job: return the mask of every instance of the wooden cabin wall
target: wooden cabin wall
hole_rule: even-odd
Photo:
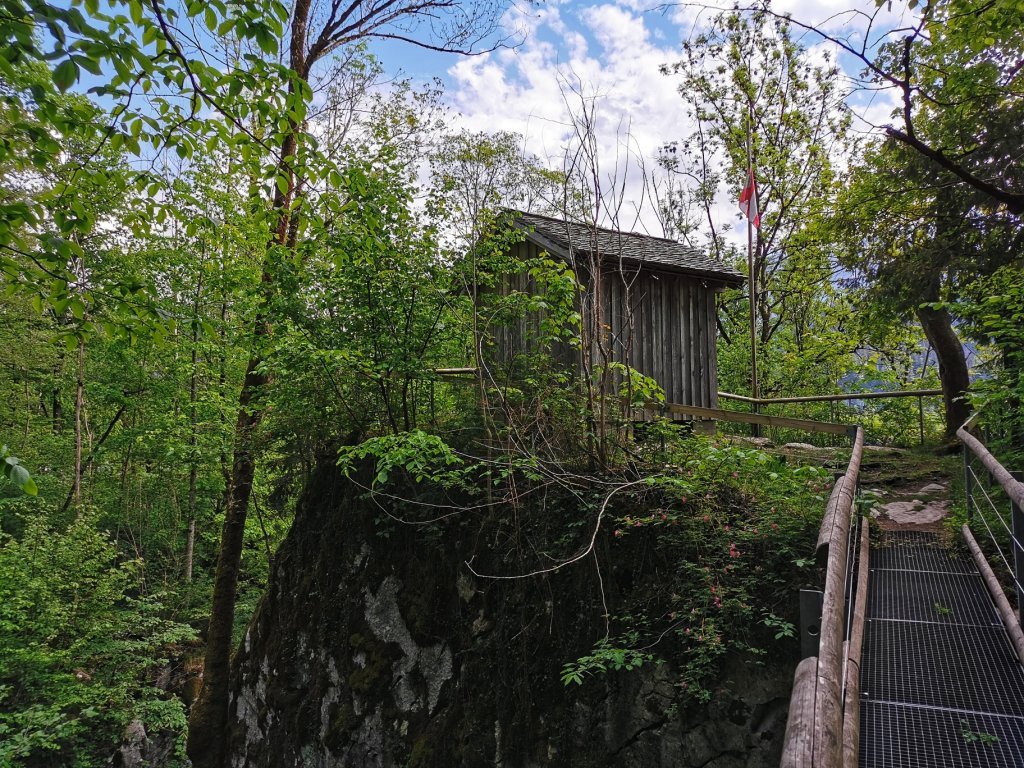
[[[502,369],[501,373],[506,375],[516,356],[538,352],[533,342],[538,336],[543,313],[538,311],[519,318],[516,322],[507,324],[493,324],[491,329],[495,342],[495,360]],[[505,275],[497,289],[500,294],[505,295],[517,292],[533,295],[537,293],[536,280],[526,271]],[[580,349],[566,342],[560,341],[555,343],[549,351],[555,361],[569,369],[581,369]],[[530,241],[513,244],[509,255],[514,259],[523,263],[540,256],[544,250]]]
[[[664,388],[667,402],[717,408],[716,292],[719,286],[714,282],[664,272],[606,269],[601,276],[601,324],[614,361],[622,363],[657,381]],[[502,374],[507,373],[515,356],[538,351],[528,342],[536,338],[542,315],[532,313],[508,325],[494,324],[491,329],[495,339],[495,361]],[[505,276],[498,290],[503,294],[518,291],[533,294],[537,291],[536,281],[525,271]],[[582,371],[581,350],[565,343],[558,343],[550,351],[555,360],[568,368]],[[528,241],[513,246],[510,255],[523,263],[540,255],[542,248]],[[586,323],[593,298],[587,296],[582,309]],[[617,387],[622,378],[616,376],[611,384]],[[601,362],[594,348],[595,366]],[[580,275],[581,280],[589,283],[588,276]]]
[[[625,364],[658,382],[665,391],[666,401],[707,407],[717,407],[717,371],[715,286],[699,279],[649,271],[631,272],[612,270],[603,274],[601,286],[603,317],[615,360]]]

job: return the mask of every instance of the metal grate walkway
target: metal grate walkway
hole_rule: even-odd
[[[1024,671],[1019,665],[985,585],[970,558],[959,557],[942,546],[935,534],[912,531],[886,533],[881,546],[872,549],[865,633],[861,667],[861,717],[860,768],[1024,768]]]

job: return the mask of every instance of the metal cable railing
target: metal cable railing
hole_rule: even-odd
[[[1024,475],[1008,471],[972,432],[973,417],[956,432],[963,445],[964,479],[968,521],[962,528],[964,538],[995,601],[1019,660],[1024,664],[1024,633],[1020,625],[1020,607],[1024,605],[1024,544],[1024,485],[1021,481]],[[1013,583],[1018,602],[1018,611],[1013,610],[986,558],[974,537],[971,526],[976,516],[981,520],[997,553]],[[988,475],[990,489],[994,482],[1005,493],[1009,503],[1009,521],[992,495],[988,492],[973,466],[979,462]],[[1007,541],[999,532],[1000,525],[1008,538],[1010,553],[1008,557],[1000,540]]]
[[[1019,604],[1024,593],[1020,574],[1015,564],[1024,556],[1024,545],[1021,540],[1024,536],[1024,531],[1015,532],[1013,527],[1014,505],[1009,501],[1010,522],[984,487],[982,479],[977,475],[969,453],[965,453],[965,465],[964,463],[967,510],[969,523],[973,523],[975,519],[980,519],[988,532],[991,542],[1013,583]],[[990,523],[990,516],[1000,524],[1009,541],[1013,562],[1009,559],[1000,543],[1000,537]],[[986,503],[980,504],[978,491]]]

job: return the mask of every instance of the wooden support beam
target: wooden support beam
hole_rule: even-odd
[[[746,403],[754,403],[762,405],[811,402],[830,402],[848,400],[855,400],[885,398],[920,397],[943,395],[941,389],[929,389],[925,390],[911,390],[833,394],[829,395],[800,396],[776,398],[755,398],[723,392],[717,392],[720,398],[733,400]]]
[[[857,428],[850,425],[828,422],[738,412],[720,409],[691,406],[670,403],[666,404],[648,403],[644,409],[656,413],[662,410],[669,413],[693,416],[701,418],[742,423],[752,423],[777,427],[852,436]]]

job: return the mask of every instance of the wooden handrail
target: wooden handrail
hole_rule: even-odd
[[[969,430],[973,417],[957,430],[957,436],[961,441],[966,449],[970,450],[982,463],[987,471],[997,480],[1010,499],[1020,507],[1024,509],[1024,484],[1013,477],[989,451],[982,442],[975,437]]]
[[[858,575],[853,612],[851,619],[850,636],[846,652],[845,689],[844,693],[843,756],[842,764],[844,768],[857,768],[859,760],[860,714],[860,683],[861,661],[866,618],[866,608],[870,562],[870,533],[867,523],[861,525],[860,552],[858,563]]]
[[[824,515],[819,541],[828,541],[826,574],[820,628],[819,652],[814,661],[814,676],[808,677],[808,659],[801,663],[794,684],[793,703],[787,723],[781,764],[783,768],[837,768],[842,764],[844,749],[844,684],[848,659],[857,648],[847,648],[844,642],[845,597],[848,557],[848,539],[864,446],[864,430],[857,426],[849,464],[843,476],[837,481]]]
[[[1019,661],[1024,665],[1024,636],[1017,613],[1013,610],[1003,591],[984,554],[977,543],[968,524],[963,524],[961,531],[963,536],[1000,614]],[[967,451],[973,453],[982,463],[985,468],[997,481],[1017,508],[1024,508],[1024,484],[1011,474],[972,432],[974,422],[978,415],[976,411],[958,430],[957,435],[963,445],[966,472],[969,467]],[[968,483],[968,508],[971,504],[970,488]],[[1013,528],[1016,532],[1016,521]],[[1014,577],[1020,578],[1015,572]]]
[[[977,567],[983,578],[1006,628],[1007,633],[1020,663],[1024,664],[1024,635],[1017,617],[984,554],[977,543],[968,525],[963,524],[961,531]]]
[[[814,766],[838,766],[841,762],[843,742],[843,648],[849,531],[864,445],[864,431],[858,427],[852,454],[839,492],[832,500],[833,511],[826,514],[825,521],[831,528],[823,601],[817,676],[818,682],[815,705]]]
[[[885,398],[916,397],[937,396],[943,394],[941,389],[929,389],[925,390],[907,390],[895,391],[848,393],[828,395],[799,396],[776,398],[755,398],[723,392],[718,392],[718,397],[741,402],[762,405],[809,402],[831,402],[845,400],[851,400]]]

